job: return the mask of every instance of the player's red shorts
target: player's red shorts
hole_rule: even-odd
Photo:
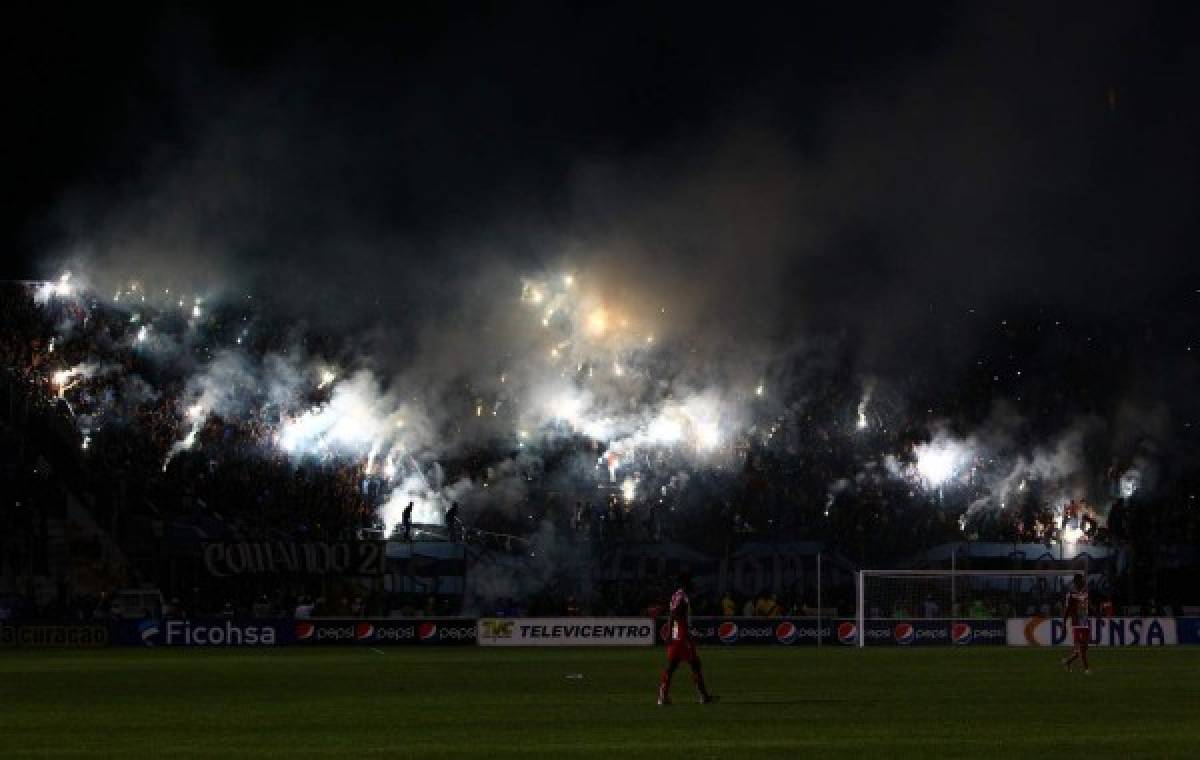
[[[1078,644],[1087,645],[1090,641],[1090,630],[1086,627],[1072,627],[1073,637],[1073,643]]]
[[[673,662],[685,661],[689,663],[695,661],[698,657],[696,648],[692,641],[688,640],[675,640],[668,643],[667,654],[668,661]]]

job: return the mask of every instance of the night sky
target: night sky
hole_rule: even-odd
[[[486,280],[567,263],[618,290],[661,296],[695,335],[774,344],[801,334],[849,335],[862,346],[863,364],[894,370],[910,361],[969,362],[989,324],[1058,320],[1151,336],[1148,361],[1175,370],[1194,339],[1200,296],[1197,218],[1200,50],[1193,39],[1200,11],[1194,4],[865,4],[833,3],[756,8],[697,4],[403,4],[390,10],[244,5],[217,7],[23,3],[7,12],[0,43],[6,96],[1,240],[7,277],[51,276],[71,260],[114,276],[179,277],[214,287],[274,288],[281,308],[344,324],[384,323],[410,334],[487,296]]]

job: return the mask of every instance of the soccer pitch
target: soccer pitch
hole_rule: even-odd
[[[509,650],[478,648],[354,648],[267,650],[195,650],[11,651],[0,653],[0,750],[5,758],[36,756],[345,756],[371,754],[404,757],[777,757],[798,755],[966,757],[970,756],[1193,757],[1200,751],[1200,648],[1092,650],[1094,674],[1064,673],[1057,663],[1066,651],[989,648],[868,649],[708,648],[703,652],[707,676],[720,704],[696,705],[686,666],[676,676],[671,707],[654,705],[663,649]]]

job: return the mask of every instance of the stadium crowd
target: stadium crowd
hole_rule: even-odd
[[[270,320],[245,304],[216,305],[199,321],[168,310],[115,308],[92,298],[40,298],[36,283],[0,283],[0,465],[4,475],[0,522],[3,577],[14,600],[2,608],[10,612],[32,605],[28,578],[46,575],[58,552],[69,552],[77,576],[72,588],[61,579],[41,612],[81,617],[105,609],[104,591],[145,582],[193,599],[185,606],[217,612],[235,609],[284,614],[301,606],[302,589],[250,589],[235,601],[218,592],[200,594],[197,577],[171,578],[171,554],[190,541],[345,540],[392,529],[379,521],[387,487],[359,461],[333,457],[294,459],[281,450],[270,434],[280,421],[264,411],[203,416],[190,447],[179,447],[192,425],[183,402],[187,372],[233,341],[249,354],[285,353],[299,341],[310,355],[337,355],[338,339]],[[1157,589],[1159,546],[1200,544],[1200,513],[1194,495],[1196,472],[1167,472],[1153,493],[1124,493],[1107,508],[1076,501],[1056,505],[1033,483],[1013,505],[972,510],[998,462],[981,458],[953,488],[926,489],[887,474],[885,459],[911,464],[913,446],[927,439],[932,417],[964,430],[984,416],[1002,389],[987,369],[950,380],[910,377],[895,401],[880,393],[874,403],[883,411],[868,425],[855,424],[861,393],[850,354],[808,377],[767,436],[751,431],[735,440],[736,467],[694,470],[680,483],[686,464],[668,450],[647,464],[647,481],[676,484],[659,498],[623,499],[615,487],[580,475],[573,492],[601,495],[587,500],[563,495],[562,476],[549,467],[531,482],[519,509],[477,509],[462,516],[463,539],[510,536],[501,549],[520,554],[538,541],[538,526],[548,523],[578,551],[601,557],[624,544],[680,542],[712,556],[727,556],[743,542],[755,539],[819,541],[861,564],[901,562],[929,547],[954,541],[1058,544],[1067,525],[1078,527],[1078,542],[1122,547],[1111,585],[1129,597],[1143,597]],[[794,615],[812,603],[797,592],[780,599],[701,598],[699,611]],[[1051,429],[1081,408],[1056,411],[1055,385],[1074,378],[1052,374],[1061,364],[1047,363],[1045,381],[1025,392],[1042,428]],[[596,611],[650,610],[664,597],[658,588],[603,593],[586,604]],[[442,463],[452,477],[484,482],[503,450],[463,453]],[[501,602],[497,608],[563,612],[573,605],[571,584],[562,583],[537,599]],[[51,540],[53,520],[76,526],[84,517],[67,512],[70,492],[97,527],[88,538]],[[356,602],[341,603],[314,602],[315,608],[349,614],[379,611],[397,603],[377,596]],[[594,443],[568,438],[543,456],[547,463],[581,453],[594,458]],[[451,611],[452,599],[403,600],[409,611]],[[1115,497],[1127,463],[1114,461],[1103,486]],[[310,403],[328,399],[328,389],[311,388]],[[155,340],[171,345],[168,351],[150,349]]]

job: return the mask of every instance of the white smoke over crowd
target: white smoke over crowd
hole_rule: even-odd
[[[475,351],[468,350],[477,321],[447,331],[442,347],[465,351],[449,360],[424,353],[394,371],[369,357],[310,355],[298,337],[287,350],[256,354],[243,344],[261,316],[244,304],[247,315],[219,336],[204,331],[209,302],[135,284],[120,288],[102,308],[127,310],[129,323],[137,326],[134,349],[186,373],[178,403],[178,433],[162,464],[165,471],[178,454],[191,449],[212,418],[250,424],[266,456],[353,462],[385,483],[380,518],[390,530],[410,502],[415,523],[439,523],[450,504],[459,503],[470,513],[493,507],[515,512],[528,496],[528,480],[541,473],[543,451],[548,445],[573,448],[576,468],[624,504],[655,499],[699,470],[738,466],[751,439],[769,440],[785,416],[803,412],[803,400],[785,407],[771,399],[773,387],[786,387],[786,371],[767,356],[748,360],[744,354],[697,357],[683,338],[690,330],[670,323],[668,307],[646,310],[618,297],[608,297],[578,271],[502,282],[479,313],[488,326]],[[1121,473],[1114,493],[1107,493],[1083,451],[1088,435],[1109,433],[1100,419],[1084,418],[1047,440],[1030,442],[1023,432],[1027,422],[1010,406],[1002,403],[974,430],[957,434],[945,423],[932,423],[927,438],[901,453],[880,451],[887,475],[941,499],[952,492],[965,502],[964,525],[980,514],[1008,509],[1035,483],[1062,523],[1063,504],[1090,497],[1103,506],[1111,497],[1129,497],[1142,487],[1153,457],[1146,453]],[[111,377],[127,402],[157,397],[162,391],[116,365],[88,362],[54,372],[50,383],[63,398],[80,378]],[[868,439],[894,423],[879,380],[870,376],[850,414],[847,434]],[[490,448],[492,460],[480,475],[447,480],[441,461],[471,447]],[[38,288],[38,298],[85,303],[85,315],[101,304],[89,288],[62,289],[68,276]],[[868,474],[831,478],[826,516],[836,498]],[[221,312],[225,297],[211,298],[214,313]]]
[[[295,460],[332,459],[361,462],[364,474],[382,476],[389,486],[381,517],[391,527],[406,504],[413,502],[415,521],[437,522],[450,503],[516,505],[523,499],[527,473],[540,467],[539,448],[555,442],[583,441],[598,481],[618,488],[627,502],[635,499],[642,465],[665,452],[692,467],[730,461],[737,438],[746,434],[753,404],[762,406],[762,384],[730,388],[704,383],[712,374],[700,368],[710,360],[678,362],[679,346],[659,339],[667,330],[664,306],[650,317],[618,299],[607,299],[582,276],[571,274],[509,282],[482,312],[490,322],[489,335],[479,337],[479,350],[426,362],[422,356],[391,373],[372,368],[371,356],[357,356],[344,361],[308,354],[299,340],[286,350],[257,354],[242,342],[253,337],[258,316],[248,304],[240,321],[228,307],[230,298],[217,294],[206,298],[138,281],[115,286],[111,301],[88,288],[62,288],[68,276],[38,289],[39,298],[74,302],[83,307],[82,322],[97,309],[120,312],[129,325],[127,347],[171,376],[184,375],[178,399],[178,433],[161,464],[164,472],[176,456],[195,447],[200,434],[213,418],[250,425],[259,435],[258,444]],[[446,483],[438,460],[459,450],[501,437],[513,453],[495,459],[483,480]],[[80,379],[110,373],[127,403],[161,394],[145,377],[126,373],[118,366],[90,362],[54,372],[51,382],[62,396]],[[449,328],[439,343],[443,349],[471,343],[467,331]],[[217,335],[208,319],[209,306],[236,327]]]

